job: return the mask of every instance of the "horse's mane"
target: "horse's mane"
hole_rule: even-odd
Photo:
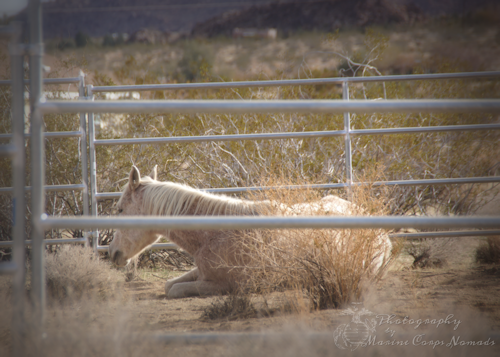
[[[260,215],[268,205],[265,201],[259,202],[255,202],[232,198],[222,195],[215,195],[198,190],[185,185],[171,182],[162,182],[153,180],[147,176],[141,179],[141,184],[144,188],[143,199],[143,206],[147,214],[163,216],[196,215]]]

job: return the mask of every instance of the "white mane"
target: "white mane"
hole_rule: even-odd
[[[171,182],[162,182],[153,180],[147,176],[141,179],[141,183],[144,187],[143,202],[143,206],[147,214],[165,216],[176,216],[189,214],[194,215],[258,215],[260,210],[266,204],[263,202],[255,202],[232,198],[227,196],[210,194],[184,185]]]

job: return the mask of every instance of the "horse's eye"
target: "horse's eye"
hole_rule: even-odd
[[[122,213],[123,211],[124,210],[120,208],[119,210],[118,208],[118,213]]]

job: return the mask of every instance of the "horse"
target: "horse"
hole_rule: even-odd
[[[242,248],[240,238],[244,232],[237,230],[149,230],[117,229],[109,248],[109,255],[113,263],[120,268],[127,265],[133,257],[138,255],[158,240],[162,235],[193,256],[196,268],[179,277],[167,281],[165,285],[165,293],[168,298],[177,298],[225,294],[236,288],[245,278],[238,269],[231,269],[231,264],[241,265],[242,261],[237,259],[238,253]],[[119,215],[136,216],[150,215],[163,216],[218,216],[222,215],[255,216],[264,215],[283,207],[277,203],[269,201],[253,201],[212,194],[181,184],[170,182],[161,182],[157,180],[157,165],[149,176],[142,177],[137,167],[132,166],[128,181],[116,206]],[[284,215],[290,216],[303,214],[312,215],[318,212],[339,215],[352,215],[355,205],[336,196],[331,195],[311,204],[303,203],[284,208]],[[380,268],[387,259],[392,245],[387,235],[380,235],[382,251],[375,263],[375,269]]]

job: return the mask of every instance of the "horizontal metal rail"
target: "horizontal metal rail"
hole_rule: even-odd
[[[288,343],[299,340],[300,346],[306,346],[305,343],[311,344],[319,342],[328,343],[324,346],[330,346],[332,342],[333,331],[326,332],[310,331],[302,331],[298,330],[294,332],[277,332],[273,331],[255,332],[202,332],[180,333],[163,334],[157,333],[145,336],[141,335],[140,338],[147,338],[153,341],[168,344],[190,344],[194,345],[212,343],[240,343],[244,342],[265,343],[280,343],[283,347],[283,342]],[[500,339],[500,334],[497,332],[491,332],[480,339],[491,340],[491,345]],[[411,340],[415,337],[415,333],[408,332],[398,333],[398,337],[400,341]],[[111,336],[106,338],[109,340]],[[372,354],[377,356],[377,353]]]
[[[397,112],[447,112],[451,113],[470,112],[500,112],[500,100],[494,99],[468,100],[470,99],[436,100],[424,99],[426,100],[150,100],[146,101],[124,100],[106,101],[102,100],[96,101],[79,101],[43,100],[37,105],[43,114],[81,112],[120,113],[157,113],[161,112],[172,113],[232,113],[236,114],[259,113],[303,113],[308,114],[315,113],[320,114],[349,112],[354,113]]]
[[[351,186],[371,186],[375,187],[386,186],[407,186],[430,185],[462,184],[481,183],[491,183],[500,182],[500,176],[493,176],[489,177],[455,178],[433,179],[399,180],[393,181],[380,181],[371,183],[363,182],[353,182]],[[199,190],[211,193],[234,193],[255,192],[286,189],[291,190],[316,189],[339,189],[349,187],[349,185],[345,183],[337,183],[335,184],[323,184],[301,185],[275,186],[264,186],[244,187],[224,188],[202,189]],[[103,193],[96,193],[96,198],[99,200],[112,199],[117,199],[121,197],[122,192],[107,192]]]
[[[148,250],[154,249],[173,250],[178,250],[179,248],[176,244],[172,243],[157,243],[150,246],[148,246]],[[98,245],[96,249],[99,251],[108,251],[109,246],[108,245],[102,246],[103,245]]]
[[[453,231],[431,232],[405,233],[389,234],[390,238],[418,239],[423,238],[431,238],[462,237],[488,236],[500,235],[500,230],[474,230],[472,231]]]
[[[17,272],[17,267],[15,263],[13,262],[0,262],[0,275],[7,275],[7,274],[11,275]]]
[[[45,132],[44,135],[45,138],[61,138],[78,137],[82,137],[83,133],[80,131],[66,131],[64,132]],[[12,138],[12,134],[0,134],[0,141],[3,140],[8,140]],[[24,135],[25,139],[30,139],[31,135],[30,133],[25,133]]]
[[[211,332],[205,333],[193,333],[153,334],[147,337],[155,341],[167,344],[202,344],[213,343],[253,341],[279,341],[285,338],[295,338],[299,336],[293,333],[273,332],[270,331],[266,332],[225,332],[215,333]],[[309,342],[319,340],[332,341],[333,332],[300,332],[300,340]]]
[[[0,158],[3,157],[11,157],[15,155],[16,151],[16,149],[14,145],[10,145],[0,145]]]
[[[87,240],[86,238],[64,238],[62,239],[45,239],[43,240],[43,244],[47,245],[68,244],[85,244]],[[0,241],[0,247],[10,247],[13,245],[13,241]],[[31,246],[32,242],[31,240],[26,240],[25,243],[26,246]]]
[[[70,184],[66,185],[50,185],[44,186],[44,190],[48,192],[61,191],[70,191],[75,190],[80,191],[84,190],[85,186],[84,184]],[[12,187],[3,187],[1,188],[0,189],[0,194],[4,193],[8,193],[12,192]],[[31,191],[31,186],[26,186],[24,191]]]
[[[401,81],[428,80],[447,79],[464,79],[479,78],[500,77],[500,72],[495,71],[489,72],[475,72],[453,73],[426,74],[406,75],[377,76],[371,77],[348,77],[326,78],[301,79],[279,80],[251,81],[225,82],[195,83],[157,84],[135,85],[109,86],[96,86],[91,90],[95,93],[100,92],[118,92],[141,91],[175,90],[190,89],[213,89],[236,88],[262,87],[283,86],[313,85],[340,84],[347,82],[354,83]]]
[[[186,143],[212,141],[233,141],[256,140],[286,139],[301,138],[332,137],[345,135],[345,131],[341,130],[337,131],[321,131],[299,132],[275,133],[240,134],[234,135],[218,135],[196,136],[168,137],[138,138],[112,139],[106,139],[94,140],[95,146],[112,145],[146,144]]]
[[[380,228],[384,229],[405,228],[427,229],[450,228],[500,228],[500,217],[407,217],[395,216],[391,217],[383,216],[356,217],[320,216],[270,217],[248,217],[234,216],[194,217],[190,216],[162,217],[127,216],[90,218],[86,217],[50,217],[44,214],[40,217],[40,224],[43,229],[63,228],[96,229],[109,229],[113,228],[128,229],[210,230],[255,229],[361,229]]]
[[[43,80],[43,84],[45,85],[49,85],[66,84],[79,83],[81,79],[80,77],[72,77],[68,78],[48,78]],[[0,80],[0,86],[7,86],[12,84],[11,80]],[[24,79],[24,84],[30,84],[29,79]]]
[[[274,133],[240,134],[230,135],[185,136],[179,137],[164,137],[142,138],[108,139],[94,140],[95,146],[104,145],[119,145],[142,144],[190,143],[193,142],[218,141],[233,141],[256,140],[286,139],[301,138],[336,137],[346,135],[345,130],[339,130],[335,131],[317,131]],[[349,135],[372,135],[395,134],[435,132],[460,131],[495,130],[500,130],[500,124],[479,124],[475,125],[461,125],[441,126],[419,127],[392,128],[372,129],[354,129],[349,131]]]

